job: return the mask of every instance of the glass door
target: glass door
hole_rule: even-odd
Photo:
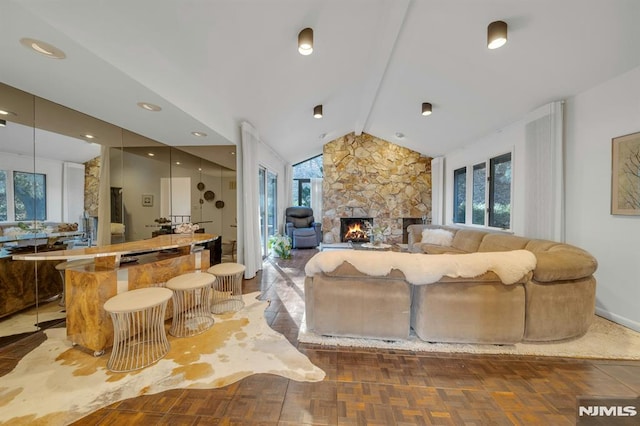
[[[277,176],[276,174],[262,167],[259,170],[259,180],[258,184],[259,190],[260,233],[261,237],[262,256],[266,257],[269,253],[267,244],[269,237],[277,233],[278,229],[277,218]]]

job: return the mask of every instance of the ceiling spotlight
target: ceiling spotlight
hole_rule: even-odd
[[[145,110],[154,112],[161,111],[162,109],[160,106],[153,104],[145,102],[138,102],[137,104],[140,108],[145,109]]]
[[[5,127],[6,125],[6,120],[2,119],[0,119],[0,127]]]
[[[11,111],[5,110],[1,110],[0,108],[0,115],[8,116],[7,115],[17,116],[17,114]]]
[[[305,55],[310,55],[313,51],[313,30],[310,28],[305,28],[299,33],[298,38],[298,50],[300,54]]]
[[[38,53],[50,58],[57,59],[62,59],[66,58],[66,54],[61,50],[50,44],[42,41],[30,38],[23,38],[19,40],[21,44],[26,47],[33,50]]]
[[[313,110],[313,117],[318,119],[323,117],[323,106],[321,105],[316,105]]]
[[[404,133],[397,131],[399,132],[395,132],[395,137],[398,139],[404,139],[405,137]]]
[[[94,135],[90,134],[85,134],[82,136],[88,139],[94,139],[95,137]]]
[[[151,152],[150,153],[149,151],[148,156],[152,157],[156,155],[155,154]]]
[[[430,103],[425,103],[427,102],[423,103],[422,104],[422,110],[421,114],[424,116],[426,116],[431,115],[432,111],[432,104]]]
[[[503,21],[496,21],[489,24],[487,34],[487,47],[490,49],[496,49],[504,45],[507,41],[507,24]]]
[[[207,135],[207,133],[196,131],[191,132],[192,135],[198,137],[206,137]]]

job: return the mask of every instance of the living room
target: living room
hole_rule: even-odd
[[[147,12],[158,6],[143,2],[129,9],[123,4],[99,9],[64,1],[58,11],[53,4],[9,2],[3,6],[1,46],[9,59],[0,64],[1,82],[175,147],[199,144],[203,147],[242,145],[241,122],[250,122],[255,137],[258,163],[277,176],[277,228],[282,231],[290,165],[320,154],[327,145],[349,135],[369,135],[436,161],[431,166],[431,196],[428,214],[432,223],[452,224],[454,215],[454,171],[511,152],[513,168],[510,233],[527,236],[532,220],[544,213],[553,223],[554,238],[585,249],[598,260],[596,314],[640,332],[639,246],[640,222],[635,215],[612,214],[612,146],[615,138],[639,132],[640,67],[638,5],[625,1],[583,3],[575,0],[558,5],[459,2],[448,7],[431,2],[382,2],[373,7],[361,3],[293,6],[286,1],[263,7],[249,2],[235,10],[230,4],[158,11],[157,19]],[[561,158],[549,156],[553,193],[539,203],[529,196],[536,185],[527,149],[531,123],[543,118],[562,136]],[[262,255],[253,250],[260,233],[249,233],[242,206],[238,206],[238,261],[247,263],[255,277],[263,267]],[[39,57],[18,43],[24,36],[46,41],[68,54],[64,61]],[[508,23],[508,44],[492,52],[486,48],[487,25],[499,19]],[[305,58],[298,53],[296,43],[299,32],[308,26],[314,29],[314,53]],[[163,106],[162,112],[146,112],[136,106],[141,100]],[[311,116],[315,105],[324,106],[321,120]],[[432,115],[421,116],[421,104],[431,103]],[[190,134],[193,130],[208,133],[204,140]],[[406,215],[419,218],[423,212],[418,209]],[[190,32],[178,27],[192,21]],[[230,84],[237,73],[242,83]],[[155,40],[155,29],[166,27]],[[177,32],[191,33],[183,39],[178,38]],[[89,18],[103,15],[101,23]],[[572,19],[578,11],[584,19]]]

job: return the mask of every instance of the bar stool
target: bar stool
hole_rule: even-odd
[[[211,312],[217,314],[230,311],[237,311],[244,306],[244,302],[242,298],[242,279],[246,268],[243,264],[231,263],[220,263],[209,268],[207,272],[216,276],[216,282],[213,287],[213,298],[211,308]]]
[[[121,293],[111,298],[104,303],[104,310],[110,313],[112,319],[114,331],[114,339],[112,351],[106,367],[113,372],[128,372],[144,368],[158,361],[168,353],[170,346],[165,333],[164,318],[167,304],[173,293],[170,289],[159,287],[147,287]]]
[[[173,314],[172,325],[169,331],[171,335],[178,337],[194,336],[207,330],[213,325],[214,321],[210,311],[211,286],[216,281],[216,277],[206,272],[190,272],[169,279],[166,283],[166,288],[173,290]]]
[[[65,306],[65,279],[66,269],[69,268],[87,265],[95,263],[93,259],[78,259],[66,261],[59,263],[55,266],[55,269],[58,270],[62,279],[62,291],[59,303],[58,304],[63,307]]]

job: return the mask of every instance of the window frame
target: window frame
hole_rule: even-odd
[[[462,225],[476,228],[501,230],[506,231],[511,231],[514,227],[513,223],[514,215],[513,206],[514,176],[514,158],[513,149],[492,156],[480,161],[474,161],[462,166],[453,169],[452,176],[452,203],[451,222],[456,225]],[[492,226],[493,220],[495,198],[493,180],[493,163],[508,157],[510,164],[509,199],[509,227]],[[485,171],[485,204],[483,224],[474,224],[473,208],[474,194],[474,173],[477,167],[483,167]],[[464,222],[461,222],[456,216],[456,212],[459,206],[456,188],[456,176],[462,173],[464,169],[465,177],[465,186],[464,201],[465,209]],[[467,208],[470,204],[472,208]]]

